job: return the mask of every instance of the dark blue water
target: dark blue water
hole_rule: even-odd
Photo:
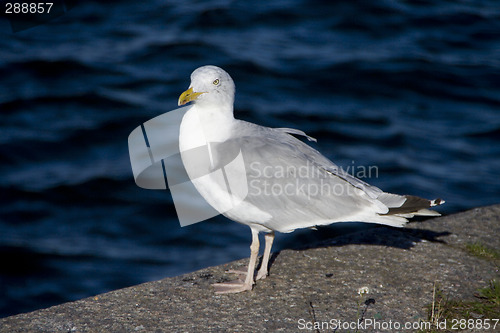
[[[376,166],[379,173],[366,180],[387,191],[447,199],[443,214],[500,202],[500,5],[498,1],[310,1],[288,0],[260,2],[215,0],[211,1],[82,1],[58,20],[13,34],[7,21],[0,21],[0,317],[28,311],[151,280],[175,275],[249,256],[250,229],[220,217],[181,229],[168,191],[147,191],[134,185],[127,147],[127,135],[143,122],[176,107],[177,98],[189,85],[189,74],[200,65],[211,64],[221,66],[231,74],[237,85],[236,108],[238,117],[268,126],[300,128],[319,140],[316,147],[343,167]],[[275,249],[290,248],[307,239],[336,233],[335,228],[316,232],[295,233],[279,237]]]

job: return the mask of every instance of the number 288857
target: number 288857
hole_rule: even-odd
[[[25,3],[5,3],[5,14],[42,14],[46,13],[46,14],[50,13],[53,3],[47,2],[48,3],[41,2],[43,3],[33,2],[27,2]]]

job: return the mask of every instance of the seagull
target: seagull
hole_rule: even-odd
[[[182,162],[191,181],[201,196],[218,212],[231,220],[250,226],[252,238],[248,268],[246,272],[228,271],[239,275],[239,280],[213,284],[216,294],[235,293],[252,290],[256,280],[264,279],[268,274],[269,260],[275,232],[288,233],[301,228],[313,228],[334,223],[356,221],[401,227],[414,215],[439,216],[438,212],[428,209],[444,203],[441,199],[429,200],[409,195],[401,195],[388,193],[357,178],[344,171],[318,151],[296,137],[301,136],[311,141],[316,141],[298,129],[284,128],[269,128],[234,118],[235,85],[229,74],[219,67],[208,65],[196,69],[191,75],[191,83],[187,90],[180,95],[178,102],[179,106],[192,102],[180,123],[179,142]],[[260,268],[255,277],[256,263],[260,247],[259,232],[264,233],[265,247]],[[200,147],[206,147],[206,158],[197,157],[196,153]],[[222,175],[215,170],[226,170]]]

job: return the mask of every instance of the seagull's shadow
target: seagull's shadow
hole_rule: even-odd
[[[320,227],[316,230],[302,230],[280,237],[279,243],[276,251],[272,253],[269,262],[270,268],[279,255],[281,250],[288,249],[301,251],[313,248],[319,248],[337,246],[342,246],[356,244],[364,245],[387,246],[408,250],[415,246],[417,242],[426,241],[436,243],[447,243],[440,237],[445,237],[451,234],[451,232],[437,232],[429,229],[411,228],[399,228],[368,224],[358,223],[348,224],[345,226],[337,225],[339,226]]]

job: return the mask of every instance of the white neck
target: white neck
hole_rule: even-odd
[[[195,103],[185,114],[180,126],[180,132],[179,143],[181,152],[190,149],[206,145],[211,142],[224,142],[230,136],[233,125],[235,121],[233,114],[233,107],[231,105],[222,109],[220,105],[216,107],[211,107],[211,105],[204,105],[200,107]]]

